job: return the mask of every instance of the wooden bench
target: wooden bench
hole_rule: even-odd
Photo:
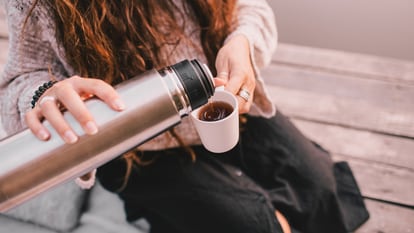
[[[335,159],[348,161],[354,172],[371,215],[370,220],[356,232],[370,232],[414,232],[414,70],[414,62],[404,61],[345,52],[286,44],[280,44],[270,66],[261,72],[269,88],[271,97],[278,109],[291,118],[297,127],[307,136],[320,144],[332,153]]]
[[[278,109],[291,118],[300,130],[311,139],[319,143],[331,152],[336,160],[347,160],[354,171],[371,215],[370,220],[356,233],[391,232],[414,232],[414,74],[414,62],[402,61],[345,52],[305,47],[281,43],[273,59],[271,65],[262,72],[269,87],[270,94]],[[1,71],[7,57],[7,33],[4,22],[0,22],[0,69]],[[0,138],[5,136],[4,131],[0,130]],[[0,13],[0,20],[4,21],[4,16]]]

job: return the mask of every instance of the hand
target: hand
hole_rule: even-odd
[[[237,35],[230,39],[219,51],[215,63],[217,71],[217,79],[223,79],[227,81],[225,85],[225,90],[229,91],[236,95],[238,100],[240,113],[245,113],[249,111],[253,101],[253,96],[256,84],[256,80],[250,56],[250,51],[248,39],[242,35]],[[244,94],[240,90],[245,90],[250,94],[245,98],[239,96]]]
[[[119,111],[124,110],[124,104],[113,87],[101,80],[96,79],[82,78],[78,76],[74,76],[57,83],[43,93],[35,107],[26,114],[26,122],[31,131],[41,140],[48,140],[50,137],[50,132],[45,128],[41,122],[44,119],[48,120],[53,128],[54,128],[66,143],[75,143],[78,139],[78,137],[65,120],[59,106],[61,104],[69,111],[80,124],[84,130],[86,134],[92,135],[98,132],[97,126],[91,114],[85,105],[84,100],[92,96],[96,96],[101,99],[113,109]]]

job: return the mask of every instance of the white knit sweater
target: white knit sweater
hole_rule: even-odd
[[[34,92],[41,84],[50,80],[48,69],[51,65],[53,74],[59,79],[63,79],[75,75],[73,68],[68,64],[64,50],[58,43],[55,37],[55,28],[50,9],[44,4],[39,4],[31,16],[22,36],[22,26],[32,1],[22,0],[4,0],[7,13],[10,34],[9,41],[9,56],[0,80],[0,94],[2,122],[7,133],[12,134],[25,128],[24,116],[31,106],[30,102]],[[253,64],[257,78],[257,82],[254,99],[254,103],[249,114],[258,115],[269,117],[275,114],[275,109],[268,96],[262,79],[259,70],[269,63],[277,43],[277,36],[274,15],[266,0],[238,0],[237,12],[238,18],[238,25],[235,31],[228,36],[227,40],[233,36],[239,34],[245,35],[250,43]],[[167,59],[169,64],[173,64],[185,59],[199,59],[203,62],[207,62],[203,53],[181,43]],[[184,118],[181,124],[176,127],[176,131],[186,144],[200,144],[199,138],[189,118]],[[155,150],[178,146],[177,142],[168,134],[164,133],[140,146],[144,150]],[[186,34],[200,47],[198,35],[191,33],[195,26],[186,18]],[[166,53],[173,48],[166,48]]]

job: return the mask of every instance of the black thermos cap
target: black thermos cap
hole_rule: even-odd
[[[207,103],[209,98],[214,94],[215,89],[210,72],[199,60],[195,59],[190,61],[188,60],[184,60],[176,64],[171,66],[176,73],[180,80],[189,99],[191,107],[193,110]]]

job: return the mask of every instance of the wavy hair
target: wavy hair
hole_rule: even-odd
[[[203,52],[206,56],[210,68],[215,74],[215,58],[227,35],[233,30],[232,26],[235,22],[234,16],[236,0],[182,0],[183,6],[177,6],[174,0],[54,0],[44,1],[34,0],[25,24],[35,8],[37,4],[49,4],[53,12],[56,28],[56,36],[59,43],[63,45],[67,61],[81,77],[88,77],[99,78],[113,85],[132,77],[146,70],[154,68],[160,68],[168,65],[162,51],[165,45],[176,45],[183,40],[191,45],[191,41],[185,35],[186,22],[181,22],[185,15],[194,22],[197,27],[194,32],[199,32]],[[128,181],[131,170],[134,164],[144,165],[149,164],[153,161],[143,161],[137,154],[137,150],[133,150],[123,155],[127,165],[126,176],[120,190],[124,188]],[[185,145],[173,129],[169,131],[170,135],[176,139],[179,145],[195,159],[195,155],[189,146]]]
[[[56,20],[56,36],[65,49],[67,61],[81,76],[99,78],[111,84],[116,84],[146,70],[153,68],[159,68],[167,65],[161,52],[164,46],[177,44],[182,40],[186,40],[184,32],[185,22],[181,23],[184,14],[189,16],[197,25],[203,51],[207,58],[210,68],[215,72],[214,64],[215,58],[226,37],[232,30],[236,0],[182,0],[182,7],[176,5],[173,0],[48,0]],[[38,3],[44,3],[43,1],[35,0],[30,13]]]

